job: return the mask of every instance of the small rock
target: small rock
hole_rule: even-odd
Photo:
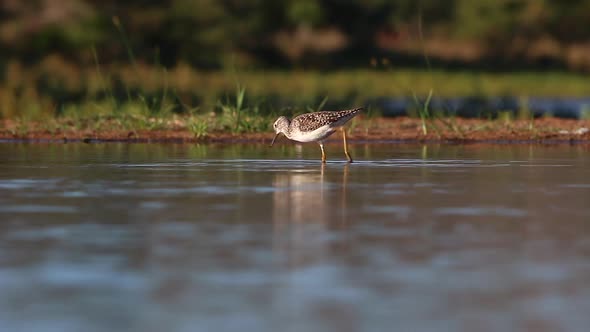
[[[588,133],[590,130],[589,128],[584,127],[576,129],[573,133],[578,135],[582,135]]]
[[[558,133],[562,135],[566,135],[571,133],[570,132],[566,130],[560,130]]]

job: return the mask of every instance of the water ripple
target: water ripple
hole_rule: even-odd
[[[24,204],[19,205],[7,206],[0,206],[0,213],[74,213],[78,211],[77,207],[69,206],[42,205]]]
[[[451,207],[439,208],[435,209],[435,213],[442,215],[470,216],[491,216],[514,217],[524,217],[528,215],[526,210],[511,208],[502,207],[486,206],[481,206],[479,207]]]

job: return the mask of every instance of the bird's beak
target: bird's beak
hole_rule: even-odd
[[[272,147],[274,143],[280,134],[280,133],[281,132],[277,133],[276,134],[272,141],[270,145],[270,147]]]

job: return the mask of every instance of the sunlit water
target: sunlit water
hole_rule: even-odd
[[[483,146],[353,145],[351,150],[357,161],[347,166],[339,145],[328,145],[328,165],[321,167],[317,145],[294,146],[283,143],[271,149],[263,145],[35,144],[0,144],[0,331],[497,331],[518,330],[541,331],[586,331],[590,323],[590,152],[589,146]]]

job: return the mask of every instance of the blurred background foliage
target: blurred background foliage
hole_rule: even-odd
[[[370,98],[417,95],[426,97],[432,89],[435,96],[504,96],[550,95],[587,96],[590,90],[585,76],[590,69],[590,0],[236,0],[0,0],[0,118],[34,117],[38,114],[59,115],[79,112],[96,113],[102,109],[127,110],[132,104],[150,114],[165,110],[177,112],[218,111],[242,88],[251,109],[279,109],[283,107],[316,106],[328,96],[327,108],[365,103]]]
[[[590,1],[586,0],[377,0],[141,0],[118,1],[114,0],[3,0],[0,4],[0,46],[3,50],[0,61],[16,58],[26,62],[35,62],[50,54],[57,54],[74,63],[83,64],[93,60],[89,48],[96,47],[102,62],[127,61],[127,53],[113,20],[119,21],[137,58],[147,62],[157,61],[168,68],[184,62],[199,68],[211,69],[222,68],[226,65],[264,67],[299,67],[323,69],[367,65],[372,57],[391,56],[401,65],[417,65],[425,49],[436,64],[462,66],[476,65],[488,69],[503,69],[548,66],[578,70],[590,70]]]

